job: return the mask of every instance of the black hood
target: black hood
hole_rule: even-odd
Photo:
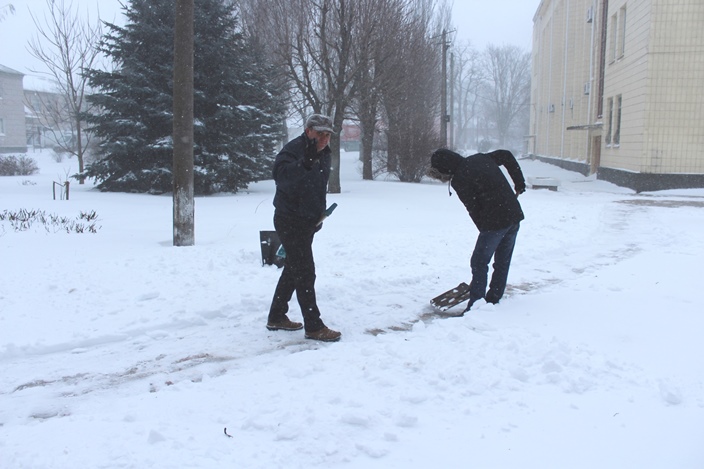
[[[446,175],[454,175],[458,167],[464,159],[461,155],[450,150],[446,149],[438,149],[431,155],[431,166],[440,173]]]

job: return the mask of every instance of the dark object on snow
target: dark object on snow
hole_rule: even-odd
[[[441,311],[445,311],[469,299],[470,295],[470,288],[468,284],[463,282],[455,287],[439,295],[431,300],[429,303]]]
[[[262,261],[262,265],[275,265],[280,268],[284,266],[284,258],[277,255],[277,252],[281,246],[281,242],[276,231],[260,231],[260,240]]]

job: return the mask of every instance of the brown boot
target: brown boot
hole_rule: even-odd
[[[334,342],[339,340],[341,336],[340,332],[332,330],[324,326],[322,329],[315,331],[305,333],[305,337],[308,339],[329,342]]]
[[[266,326],[268,330],[273,331],[279,330],[290,331],[295,331],[299,330],[303,328],[303,324],[301,323],[292,321],[286,317],[285,319],[279,322],[274,323],[269,321]]]

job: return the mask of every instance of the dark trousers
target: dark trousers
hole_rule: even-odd
[[[306,331],[311,332],[319,330],[324,327],[316,301],[315,288],[316,275],[312,249],[313,238],[317,228],[314,221],[274,216],[274,226],[286,253],[284,266],[274,294],[268,318],[269,322],[274,323],[280,322],[285,318],[288,311],[288,304],[295,290],[302,314]]]
[[[470,305],[482,297],[489,303],[498,303],[505,291],[512,256],[519,227],[518,222],[504,229],[493,231],[480,232],[470,262],[472,277],[470,285]],[[488,292],[486,292],[489,262],[494,257],[493,272]]]

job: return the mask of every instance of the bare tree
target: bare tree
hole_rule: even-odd
[[[371,154],[375,135],[382,115],[388,143],[388,163],[394,174],[405,181],[416,181],[423,177],[430,152],[438,143],[439,64],[438,41],[432,39],[436,32],[449,25],[449,9],[446,1],[428,0],[238,0],[249,33],[260,38],[286,71],[291,105],[301,117],[313,111],[332,115],[336,129],[340,129],[345,118],[357,119],[362,130],[363,177],[370,180],[373,175]],[[331,141],[333,156],[329,192],[339,192],[339,135]]]
[[[281,51],[284,55],[294,59],[288,62],[288,72],[301,95],[305,96],[315,112],[320,112],[332,116],[334,129],[341,129],[347,109],[355,92],[352,79],[357,74],[359,63],[353,53],[355,44],[366,38],[354,38],[355,25],[362,15],[362,10],[371,3],[354,0],[310,0],[301,9],[304,14],[293,33],[288,52]],[[330,145],[332,152],[332,168],[328,188],[331,193],[341,193],[340,174],[340,141],[338,132],[331,140]]]
[[[341,129],[352,99],[356,92],[354,78],[358,73],[360,65],[357,49],[360,43],[372,39],[368,37],[358,37],[355,33],[359,31],[359,22],[368,15],[368,9],[373,7],[376,2],[369,0],[241,0],[241,7],[247,10],[245,23],[250,27],[256,22],[257,35],[268,35],[270,50],[285,70],[290,86],[291,105],[302,117],[312,112],[324,113],[331,116],[336,129]],[[341,192],[339,171],[340,161],[339,131],[331,140],[332,166],[328,189],[332,194]],[[266,19],[256,10],[267,10]]]
[[[486,115],[489,120],[494,123],[499,146],[504,146],[510,134],[511,127],[519,115],[527,110],[530,100],[530,53],[522,51],[518,46],[505,45],[500,47],[489,45],[484,54],[484,67],[487,73],[486,102]]]
[[[454,46],[453,51],[455,59],[454,76],[452,80],[454,87],[454,102],[452,106],[452,123],[454,127],[456,147],[462,148],[476,142],[476,135],[472,135],[472,129],[476,127],[476,117],[479,111],[478,103],[479,91],[484,79],[484,73],[480,63],[480,54],[467,42]]]
[[[361,17],[355,36],[369,38],[356,45],[356,51],[360,67],[354,81],[357,92],[352,102],[351,111],[355,115],[361,129],[361,137],[360,158],[362,162],[362,177],[366,180],[373,180],[373,149],[375,136],[377,132],[382,96],[382,89],[392,86],[388,81],[393,79],[394,74],[391,65],[393,58],[397,52],[388,38],[399,37],[403,34],[403,20],[406,10],[406,0],[366,0],[371,2],[370,7],[365,9],[365,14]]]
[[[434,14],[434,2],[430,0],[412,0],[407,3],[406,13],[403,17],[402,34],[388,39],[395,53],[389,64],[394,76],[384,82],[382,91],[385,116],[387,125],[386,134],[388,145],[386,156],[386,167],[388,172],[397,176],[403,182],[419,182],[427,170],[430,153],[440,144],[438,119],[441,87],[441,77],[440,68],[442,56],[440,52],[438,36],[443,24]]]
[[[4,20],[4,19],[7,15],[14,14],[15,10],[15,7],[11,4],[7,4],[0,6],[0,21]]]
[[[406,14],[402,16],[401,34],[393,39],[390,46],[395,52],[390,67],[393,72],[392,79],[384,81],[383,96],[383,105],[386,127],[387,153],[378,152],[381,157],[385,157],[386,171],[397,176],[402,182],[419,182],[425,174],[429,164],[429,156],[444,140],[441,135],[444,125],[441,121],[446,113],[441,110],[442,97],[446,89],[445,77],[442,71],[447,45],[444,41],[450,22],[450,9],[446,1],[426,0],[405,0]]]
[[[28,48],[31,55],[41,61],[46,67],[47,71],[31,71],[50,76],[57,84],[59,94],[63,96],[68,115],[67,122],[57,122],[53,120],[62,114],[52,113],[42,116],[46,121],[46,127],[58,132],[67,127],[76,140],[63,137],[55,139],[62,150],[78,157],[79,174],[83,173],[86,150],[90,142],[90,134],[84,131],[84,124],[81,118],[82,112],[89,111],[85,97],[89,90],[84,71],[94,67],[99,57],[98,44],[102,35],[102,26],[100,21],[92,25],[90,19],[82,20],[77,10],[74,10],[72,2],[63,0],[46,0],[47,12],[41,21],[30,12],[38,33],[30,42]],[[79,176],[79,182],[84,184],[84,179]]]

